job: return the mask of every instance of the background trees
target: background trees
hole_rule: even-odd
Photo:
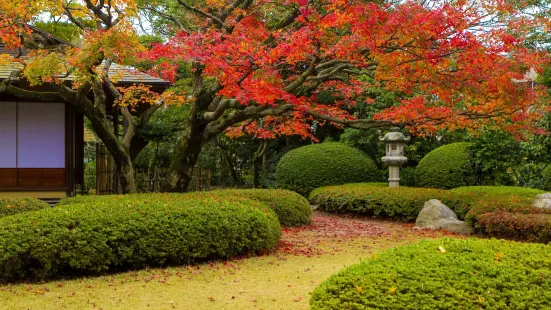
[[[54,84],[58,95],[84,110],[93,127],[114,157],[125,193],[134,191],[132,162],[149,140],[141,135],[159,105],[154,105],[140,118],[131,115],[125,103],[118,108],[127,125],[124,137],[120,139],[109,132],[102,103],[108,95],[123,101],[136,102],[136,97],[152,103],[160,99],[143,89],[122,91],[113,87],[105,70],[112,62],[129,63],[148,69],[176,85],[166,96],[188,109],[172,154],[165,190],[183,191],[187,189],[194,168],[204,146],[229,129],[261,140],[290,135],[317,139],[314,130],[324,125],[346,126],[363,130],[394,125],[405,127],[415,134],[434,137],[440,131],[462,129],[472,132],[482,127],[520,134],[539,131],[534,122],[544,113],[541,89],[521,80],[531,67],[539,72],[548,55],[524,43],[526,38],[546,24],[539,14],[527,14],[528,4],[503,1],[417,1],[395,2],[332,0],[321,1],[291,0],[264,1],[238,0],[197,1],[167,0],[152,2],[124,0],[84,0],[80,2],[32,0],[21,4],[2,3],[3,42],[16,48],[21,45],[19,37],[27,31],[23,25],[45,15],[60,18],[80,29],[81,45],[58,51],[41,50],[22,72],[24,77],[36,83]],[[78,82],[70,86],[59,83],[58,76],[68,70],[78,77]],[[152,36],[144,38],[145,50],[136,33],[150,31]],[[85,97],[88,93],[94,93],[95,103]],[[11,83],[7,89],[16,93]]]

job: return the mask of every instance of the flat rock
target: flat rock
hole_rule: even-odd
[[[416,228],[421,229],[440,229],[462,234],[472,234],[474,231],[466,222],[458,220],[457,216],[452,210],[437,199],[433,199],[426,202],[416,221]]]
[[[546,209],[551,211],[551,193],[545,193],[537,196],[535,198],[533,202],[533,206],[537,208],[539,208]]]

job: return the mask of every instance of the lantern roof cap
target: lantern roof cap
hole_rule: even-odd
[[[396,127],[391,127],[390,132],[386,133],[384,137],[380,138],[380,141],[387,143],[404,142],[409,142],[411,138],[410,137],[406,137],[401,131],[400,133],[400,128]]]

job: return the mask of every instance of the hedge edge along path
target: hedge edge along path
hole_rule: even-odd
[[[241,197],[256,200],[265,204],[274,210],[282,226],[289,227],[300,226],[310,224],[312,212],[309,202],[303,196],[291,191],[279,189],[233,189],[229,190],[219,190],[204,192],[182,193],[162,193],[125,195],[144,202],[161,201],[184,201],[191,198],[204,198],[227,199],[230,201],[235,197]],[[65,206],[80,203],[94,204],[97,201],[111,200],[118,196],[80,196],[63,199],[58,205]]]
[[[78,204],[18,214],[0,219],[0,279],[7,281],[22,279],[42,279],[58,274],[75,273],[93,273],[114,269],[140,268],[150,265],[183,264],[204,260],[229,257],[268,250],[277,244],[280,234],[280,224],[273,210],[257,201],[235,197],[231,202],[209,198],[170,202],[144,202],[120,195],[110,200],[96,200],[94,204]]]
[[[500,240],[468,239],[440,239],[402,247],[390,250],[361,263],[350,267],[331,277],[314,290],[310,302],[312,310],[347,309],[487,309],[551,309],[551,271],[549,259],[551,252],[550,246],[539,244],[526,244]]]

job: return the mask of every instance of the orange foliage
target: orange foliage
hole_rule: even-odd
[[[297,8],[300,12],[294,25],[274,30],[260,9],[273,4],[273,0],[255,1],[245,13],[241,12],[230,15],[225,21],[226,28],[213,22],[196,32],[181,32],[165,44],[157,45],[143,57],[162,63],[161,76],[173,79],[179,63],[189,61],[199,62],[205,66],[204,75],[215,78],[221,86],[218,96],[237,99],[243,106],[254,105],[278,107],[284,104],[293,104],[294,112],[283,117],[245,124],[238,129],[230,130],[235,135],[242,131],[256,131],[260,137],[288,133],[288,128],[301,135],[307,135],[306,124],[311,121],[310,111],[316,111],[328,116],[351,120],[355,118],[346,109],[355,103],[363,89],[379,85],[404,94],[403,99],[394,106],[375,115],[374,121],[390,121],[404,125],[414,132],[422,134],[434,134],[438,129],[477,128],[481,126],[498,126],[514,132],[534,130],[534,121],[538,119],[542,110],[542,91],[526,83],[518,82],[531,67],[538,72],[549,55],[524,48],[524,36],[532,27],[546,26],[542,21],[522,15],[506,1],[493,0],[444,2],[427,7],[415,1],[408,1],[395,5],[379,5],[369,2],[341,0],[330,0],[316,6],[302,0],[274,1],[284,5]],[[338,103],[320,104],[318,94],[323,91],[338,94]],[[318,67],[301,83],[303,92],[290,88],[307,70],[311,63]],[[322,77],[332,69],[335,73],[329,77]],[[489,23],[489,16],[494,17],[489,26],[482,26]]]

